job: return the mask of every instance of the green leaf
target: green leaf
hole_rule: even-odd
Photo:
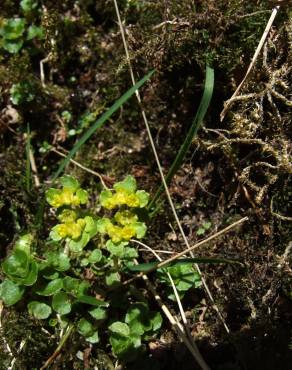
[[[93,123],[91,127],[86,131],[66,157],[61,163],[52,179],[53,183],[63,171],[66,166],[83,145],[95,132],[99,128],[111,117],[113,113],[117,111],[136,91],[138,89],[151,77],[154,72],[154,70],[146,75],[117,100],[115,102],[95,123]]]
[[[45,196],[46,196],[46,200],[52,207],[52,205],[54,202],[54,200],[56,196],[61,194],[61,190],[60,189],[50,188],[46,191]]]
[[[19,52],[23,45],[23,41],[22,39],[10,40],[3,39],[2,42],[2,47],[11,54],[15,54]]]
[[[138,196],[139,202],[139,207],[141,208],[146,207],[149,201],[150,195],[146,191],[142,190],[138,190],[136,193],[137,198]]]
[[[21,279],[21,283],[26,286],[30,286],[36,283],[38,275],[38,264],[34,261],[32,261],[29,268],[29,272],[27,276],[26,277]]]
[[[88,233],[91,240],[91,238],[92,238],[96,235],[97,231],[97,226],[95,221],[92,217],[88,216],[87,215],[84,219],[86,223],[86,225],[84,229],[84,232]]]
[[[28,233],[21,236],[19,238],[16,242],[14,248],[15,249],[23,250],[29,256],[34,239],[33,235]]]
[[[129,175],[123,180],[123,181],[115,183],[113,187],[117,192],[119,191],[123,191],[129,194],[133,193],[135,192],[137,187],[135,178],[133,176]]]
[[[136,249],[135,248],[127,247],[126,246],[123,258],[125,259],[129,259],[130,260],[138,257],[138,253]]]
[[[128,337],[130,334],[130,330],[129,326],[125,323],[118,321],[114,322],[107,328],[111,331],[110,332],[121,335],[121,336]]]
[[[140,239],[144,237],[146,233],[147,229],[146,224],[142,222],[136,222],[132,224],[131,223],[131,227],[133,227],[135,229],[136,235],[137,238]]]
[[[96,307],[96,308],[89,310],[89,314],[95,319],[99,321],[101,320],[105,320],[107,317],[107,311],[104,309],[100,307]]]
[[[31,40],[35,38],[39,39],[43,39],[44,37],[44,35],[43,28],[35,25],[30,25],[27,32],[28,32],[27,36],[27,40]]]
[[[56,269],[48,268],[44,268],[46,269],[42,270],[42,275],[45,279],[50,280],[54,280],[58,278],[60,274],[58,274],[60,273],[54,270]]]
[[[70,269],[70,259],[66,254],[61,252],[61,253],[58,254],[54,266],[56,270],[62,272],[66,271]]]
[[[24,292],[24,288],[19,286],[13,282],[7,279],[5,279],[0,285],[0,299],[3,300],[3,301],[6,306],[10,306],[13,305],[19,301],[22,297]]]
[[[111,287],[118,285],[120,282],[120,276],[118,272],[111,272],[107,274],[105,280],[106,280],[106,284]]]
[[[55,294],[63,288],[63,279],[59,278],[58,279],[50,281],[49,283],[40,289],[36,291],[37,294],[43,296],[50,296]]]
[[[88,233],[84,232],[83,232],[81,236],[78,240],[70,240],[68,244],[69,248],[71,252],[78,253],[82,252],[83,248],[87,245],[90,240],[90,237]]]
[[[112,333],[109,339],[112,349],[113,354],[117,356],[119,358],[127,362],[132,361],[136,358],[137,354],[137,350],[141,345],[141,340],[140,336],[133,335],[126,337],[120,335],[115,333]]]
[[[40,319],[46,319],[50,316],[52,311],[50,306],[49,306],[46,304],[37,301],[33,301],[28,304],[28,310],[29,314],[33,315],[35,318]]]
[[[102,190],[99,198],[101,206],[105,207],[106,209],[107,205],[107,202],[112,198],[113,194],[110,190]],[[100,220],[107,220],[109,219],[104,218]],[[101,233],[105,233],[105,231],[100,231]],[[105,222],[107,221],[103,221]]]
[[[194,137],[197,133],[201,126],[210,103],[212,97],[214,86],[214,70],[207,65],[206,68],[206,77],[205,81],[204,92],[194,119],[193,123],[189,129],[184,141],[181,146],[177,154],[175,159],[170,168],[165,178],[166,183],[169,184],[175,174],[182,164],[186,154],[190,147]],[[153,208],[165,188],[162,183],[148,206],[149,209]]]
[[[4,24],[0,29],[0,35],[6,40],[15,40],[20,38],[23,34],[25,30],[25,19],[21,18],[12,18],[5,21],[4,20]]]
[[[237,264],[242,266],[244,265],[241,261],[233,259],[219,258],[214,258],[199,257],[195,258],[192,258],[180,259],[173,261],[172,261],[162,267],[166,267],[172,265],[191,263],[198,263],[198,264],[202,263],[219,264],[223,263],[232,264]],[[151,262],[147,263],[143,263],[138,265],[128,266],[127,267],[128,270],[135,272],[143,272],[145,273],[153,271],[156,269],[160,262]]]
[[[62,237],[59,235],[58,230],[58,225],[54,226],[51,230],[49,235],[50,239],[52,239],[54,241],[58,241],[62,240]]]
[[[82,189],[78,189],[76,192],[76,196],[77,196],[80,202],[80,204],[86,204],[88,201],[88,192],[86,190]]]
[[[7,258],[6,258],[2,264],[2,267],[3,271],[7,276],[19,278],[24,278],[27,276],[29,267],[29,260],[28,256],[26,252],[20,249],[15,249],[11,255]]]
[[[69,297],[66,293],[62,292],[58,292],[53,296],[52,303],[52,307],[55,311],[61,315],[65,315],[71,312],[71,303]]]
[[[209,230],[211,228],[212,224],[211,222],[207,221],[208,222],[205,222],[204,221],[203,226],[205,230]]]
[[[205,234],[206,230],[202,227],[200,228],[196,231],[196,233],[199,237],[200,236]]]
[[[148,306],[144,303],[136,303],[131,305],[126,314],[125,321],[130,327],[131,334],[138,335],[143,335],[145,332],[153,330],[154,332],[159,326],[162,322],[162,318],[160,314],[156,312],[149,312]]]
[[[125,245],[128,245],[128,242],[124,242],[114,243],[110,240],[109,239],[106,243],[107,250],[111,253],[111,255],[119,257],[123,257],[123,256],[125,252]]]
[[[38,2],[35,0],[24,0],[20,1],[20,6],[22,9],[24,13],[29,13],[36,9],[38,6]]]
[[[103,217],[105,218],[101,218],[96,221],[96,223],[97,231],[102,234],[108,233],[107,232],[107,228],[109,224],[110,226],[111,222],[110,220],[111,219]]]
[[[109,304],[107,302],[100,300],[99,300],[92,296],[86,295],[78,295],[77,300],[79,302],[87,304],[93,306],[97,307],[102,306],[107,307]]]
[[[79,296],[85,294],[90,285],[87,281],[83,281],[79,279],[73,278],[69,276],[65,276],[67,277],[63,278],[63,287],[65,291],[75,296]]]
[[[96,343],[100,342],[99,341],[99,336],[97,331],[95,331],[91,336],[87,336],[86,338],[86,342],[87,341],[93,344]]]
[[[160,313],[161,312],[154,312],[154,311],[150,313],[151,317],[150,319],[151,323],[152,329],[154,332],[160,329],[163,321],[162,317]]]
[[[82,258],[80,262],[80,265],[83,267],[87,266],[89,263],[88,259],[86,258]]]
[[[100,249],[96,249],[94,250],[93,250],[90,254],[88,258],[89,263],[97,263],[101,261],[103,255],[102,254],[101,250]]]
[[[93,335],[94,333],[94,328],[92,324],[87,320],[83,318],[81,318],[78,323],[77,325],[77,329],[78,333],[85,337],[89,337]]]
[[[77,179],[69,175],[65,175],[61,177],[59,181],[60,181],[61,185],[65,188],[67,188],[75,192],[80,188],[80,184]]]

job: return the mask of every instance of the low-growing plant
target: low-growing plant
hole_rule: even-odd
[[[47,320],[52,327],[59,326],[61,329],[69,325],[74,325],[75,330],[90,343],[99,343],[100,333],[106,333],[114,355],[122,360],[129,361],[133,359],[144,349],[143,342],[155,335],[162,325],[162,318],[159,312],[151,311],[148,304],[121,284],[122,278],[128,267],[134,265],[134,261],[138,256],[137,250],[130,245],[130,238],[143,238],[146,232],[146,224],[139,219],[139,211],[147,206],[149,198],[148,192],[137,190],[136,180],[131,176],[127,176],[123,181],[115,183],[112,190],[104,190],[100,193],[99,204],[89,209],[89,193],[82,188],[77,180],[70,176],[63,176],[60,180],[61,188],[49,188],[46,193],[46,199],[58,221],[51,229],[45,252],[40,257],[33,235],[28,233],[19,238],[10,254],[2,263],[2,272],[5,277],[0,286],[0,297],[6,306],[12,306],[21,301],[27,304],[28,313],[36,319]],[[120,299],[122,294],[123,306]]]
[[[157,275],[159,280],[166,285],[166,291],[167,297],[171,300],[175,301],[176,299],[169,279],[165,273],[166,270],[171,276],[175,285],[180,298],[182,299],[187,291],[193,288],[199,288],[202,284],[200,275],[192,263],[179,264],[176,264],[157,271]]]
[[[10,100],[11,100],[13,104],[18,105],[29,102],[33,101],[35,97],[35,89],[33,85],[28,81],[23,81],[16,84],[13,84],[10,90]]]
[[[11,54],[15,54],[19,52],[22,48],[25,42],[29,42],[34,39],[42,40],[44,36],[42,27],[35,24],[34,14],[38,9],[39,5],[37,1],[31,0],[22,0],[20,3],[20,8],[23,13],[24,17],[18,17],[0,20],[0,47],[4,49]]]

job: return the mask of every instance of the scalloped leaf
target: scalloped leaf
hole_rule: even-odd
[[[3,301],[6,306],[10,306],[13,305],[19,301],[22,297],[24,292],[24,288],[19,286],[13,282],[7,279],[5,279],[0,285],[0,299],[3,300]]]
[[[28,304],[28,312],[36,318],[39,319],[46,319],[50,316],[52,312],[51,307],[44,303],[42,303],[37,301],[33,301]]]
[[[115,183],[113,187],[117,192],[122,191],[127,192],[125,193],[131,194],[135,192],[137,187],[136,181],[134,177],[130,175],[128,175],[123,181]]]

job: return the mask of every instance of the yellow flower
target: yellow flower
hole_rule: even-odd
[[[64,238],[77,239],[81,236],[83,230],[86,224],[85,220],[83,219],[79,219],[75,222],[69,222],[60,224],[56,226],[56,230],[60,237]]]
[[[77,213],[73,210],[65,209],[61,212],[62,213],[58,215],[58,219],[63,223],[70,223],[75,222],[77,218]]]
[[[108,209],[112,209],[118,206],[125,205],[129,207],[139,207],[140,202],[138,196],[134,193],[129,194],[129,193],[123,190],[118,190],[117,192],[113,194],[110,192],[106,192],[106,196],[101,199],[101,203],[104,208]]]
[[[120,224],[124,226],[127,225],[134,223],[138,221],[138,216],[134,213],[130,211],[127,210],[123,211],[117,211],[114,217],[116,221]]]
[[[114,225],[111,222],[107,227],[107,233],[111,239],[114,243],[117,243],[123,240],[130,240],[136,233],[134,228],[130,226],[126,226],[122,227]]]

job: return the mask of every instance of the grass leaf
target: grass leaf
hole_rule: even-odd
[[[202,124],[204,118],[210,103],[212,97],[214,85],[214,70],[207,65],[206,68],[206,77],[205,81],[204,92],[198,109],[192,124],[187,134],[185,139],[178,152],[176,157],[169,170],[165,178],[166,183],[169,184],[171,180],[177,171],[180,167],[191,144],[194,137],[197,133]],[[161,184],[148,206],[148,209],[154,208],[157,201],[161,195],[164,189],[163,184]]]
[[[243,264],[241,261],[233,259],[221,258],[212,258],[202,257],[198,257],[196,258],[188,258],[178,259],[174,261],[170,261],[169,264],[165,264],[163,267],[173,266],[176,265],[190,263],[194,263],[199,264],[201,263],[220,264],[224,263],[229,264],[235,264],[243,266]],[[156,262],[143,263],[138,265],[128,266],[127,265],[127,269],[133,272],[140,272],[147,273],[155,270],[160,267],[159,266],[161,262],[160,262],[154,261]]]

